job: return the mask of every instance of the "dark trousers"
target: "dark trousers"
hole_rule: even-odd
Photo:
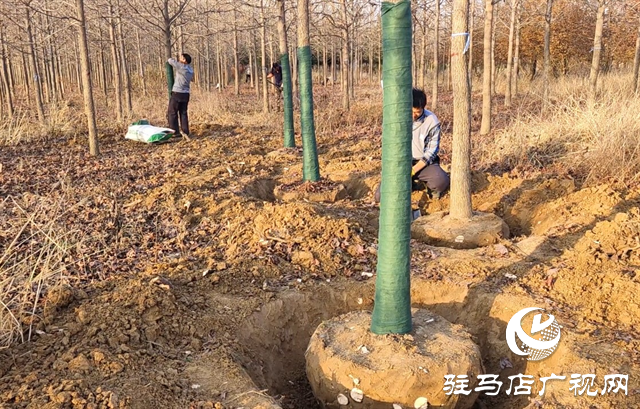
[[[428,189],[439,195],[445,192],[449,189],[450,181],[450,176],[440,167],[439,162],[434,163],[425,167],[415,175],[412,177],[412,191],[417,190],[417,186],[416,181],[421,181],[427,185]],[[376,202],[380,202],[381,187],[379,184],[374,196]],[[412,160],[412,166],[416,164],[416,160]]]
[[[178,125],[178,118],[180,122],[181,129],[184,134],[189,135],[189,127],[188,114],[187,112],[190,94],[188,93],[184,93],[172,92],[168,108],[167,116],[169,127],[175,131],[175,136],[180,135],[180,129]]]

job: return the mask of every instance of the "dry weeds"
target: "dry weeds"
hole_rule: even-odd
[[[4,249],[0,255],[0,349],[7,347],[17,340],[24,342],[30,340],[34,330],[33,325],[37,320],[35,315],[41,313],[40,302],[47,290],[62,281],[67,281],[67,259],[82,240],[77,231],[59,226],[58,219],[73,208],[62,211],[64,198],[53,204],[36,198],[30,203],[21,203],[9,196],[0,205],[1,214],[0,225],[5,233],[0,235],[0,241]]]

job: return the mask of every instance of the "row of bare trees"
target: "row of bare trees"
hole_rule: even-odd
[[[12,117],[16,111],[28,112],[45,124],[51,106],[73,99],[73,95],[83,93],[86,107],[90,96],[95,99],[96,109],[108,109],[120,123],[131,116],[135,97],[158,93],[163,84],[162,67],[166,58],[184,51],[193,55],[198,87],[208,91],[232,86],[235,94],[240,94],[245,68],[251,72],[249,86],[267,112],[269,86],[264,74],[282,52],[282,38],[276,29],[283,5],[287,23],[283,28],[291,61],[294,95],[297,87],[296,38],[297,4],[289,0],[152,0],[76,0],[73,6],[60,0],[2,0],[0,12],[7,17],[0,22],[1,61],[0,86],[3,116]],[[542,76],[545,103],[549,101],[549,83],[552,76],[589,69],[590,94],[595,100],[600,70],[620,64],[633,65],[633,88],[637,90],[640,59],[640,6],[637,0],[547,0],[543,3],[530,0],[470,0],[467,35],[468,64],[471,74],[482,73],[483,111],[481,133],[490,133],[492,106],[499,78],[504,80],[504,104],[509,107],[518,91],[518,79],[527,71],[533,77]],[[344,109],[349,109],[359,83],[379,83],[382,63],[379,5],[365,0],[310,0],[310,39],[316,82],[326,85],[340,84]],[[413,0],[413,83],[423,88],[431,87],[430,107],[437,108],[439,88],[451,89],[452,0]]]

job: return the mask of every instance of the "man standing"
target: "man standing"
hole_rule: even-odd
[[[194,72],[191,66],[191,56],[188,54],[181,54],[178,60],[172,58],[168,59],[168,63],[174,68],[174,83],[169,103],[167,116],[170,128],[174,130],[174,137],[181,138],[180,129],[188,141],[189,138],[189,128],[187,108],[190,96],[190,83],[193,79]],[[178,125],[178,119],[180,122],[180,128]]]

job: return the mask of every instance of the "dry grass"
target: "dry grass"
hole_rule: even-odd
[[[640,142],[640,99],[629,92],[630,77],[617,75],[603,77],[597,101],[589,104],[584,79],[564,78],[555,84],[551,92],[552,107],[543,112],[527,110],[517,112],[508,126],[495,132],[494,139],[479,145],[476,154],[482,164],[501,164],[503,168],[521,167],[542,169],[553,166],[565,170],[588,183],[611,181],[628,186],[640,182],[640,151],[638,147]],[[534,93],[526,98],[536,98]],[[536,94],[540,91],[534,88]]]
[[[1,218],[0,225],[4,233],[0,234],[0,242],[4,249],[0,255],[0,349],[10,346],[15,341],[25,342],[29,340],[35,330],[34,325],[43,318],[38,316],[41,312],[41,301],[48,288],[67,280],[66,271],[66,260],[81,242],[78,232],[59,227],[57,221],[62,214],[62,199],[56,203],[49,203],[38,198],[25,198],[22,204],[10,197],[0,203]]]
[[[0,121],[0,146],[8,146],[20,144],[23,140],[29,139],[32,133],[32,127],[34,125],[30,123],[28,113],[24,111],[16,111],[12,118],[6,117],[2,118]]]

